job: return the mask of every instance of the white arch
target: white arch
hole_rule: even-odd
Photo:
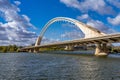
[[[71,18],[65,17],[57,17],[55,18],[54,18],[47,22],[47,24],[45,24],[45,25],[41,31],[40,35],[36,41],[35,46],[40,45],[41,40],[48,27],[55,22],[60,21],[65,21],[70,22],[74,24],[79,28],[80,28],[81,31],[85,34],[85,38],[88,38],[100,36],[104,35],[105,34],[96,29],[83,23]]]

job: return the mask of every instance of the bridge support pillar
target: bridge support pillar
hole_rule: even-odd
[[[69,50],[67,51],[73,50],[74,46],[72,45],[67,45],[65,48],[65,50]]]
[[[108,55],[107,51],[108,53],[107,44],[96,44],[95,56],[107,56]]]
[[[31,53],[33,52],[33,49],[29,49],[28,52]]]
[[[28,52],[31,53],[31,49],[29,49]]]
[[[38,53],[39,52],[39,48],[34,48],[34,53]]]

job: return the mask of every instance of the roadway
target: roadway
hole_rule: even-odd
[[[91,44],[104,43],[113,43],[120,42],[120,33],[116,34],[107,34],[103,36],[96,37],[90,38],[81,38],[76,40],[72,40],[59,42],[54,43],[46,44],[35,46],[31,46],[20,49],[22,50],[26,49],[39,48],[47,47],[56,46],[69,45],[85,44]]]

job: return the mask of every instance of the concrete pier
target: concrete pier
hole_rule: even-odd
[[[74,46],[72,45],[68,45],[65,47],[66,48],[64,49],[69,51],[74,49]]]
[[[34,53],[38,53],[39,52],[39,48],[34,48]]]
[[[99,56],[102,57],[103,56],[104,57],[108,55],[107,51],[108,53],[108,50],[106,44],[96,44],[95,56]]]
[[[34,51],[34,49],[29,49],[28,51],[29,53],[33,53]]]

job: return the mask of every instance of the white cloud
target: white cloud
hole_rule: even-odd
[[[17,6],[21,4],[21,2],[19,1],[14,1],[14,2]]]
[[[60,36],[62,37],[60,38],[64,38],[70,40],[74,39],[83,38],[84,36],[84,34],[79,30],[80,31],[76,30],[74,30],[70,32],[66,32]]]
[[[120,25],[120,14],[119,14],[114,18],[107,17],[109,18],[107,18],[108,22],[112,24],[113,25],[118,26],[116,25]]]
[[[76,0],[61,0],[59,1],[63,3],[68,7],[70,7],[75,8],[81,11],[82,12],[86,12],[90,10],[93,11],[95,11],[101,14],[111,14],[115,12],[113,11],[112,7],[108,6],[105,2],[104,0],[84,0],[80,1]]]
[[[61,42],[60,41],[59,39],[55,39],[43,37],[42,42],[41,40],[41,44],[49,44],[57,42]]]
[[[120,8],[120,0],[107,0],[110,4],[118,8]]]
[[[74,39],[83,38],[84,36],[84,35],[80,29],[80,28],[75,25],[72,23],[68,23],[70,22],[66,23],[63,23],[62,26],[65,30],[67,27],[67,31],[66,29],[65,32],[60,35],[61,39],[64,40],[70,40]],[[69,28],[69,32],[68,30]]]
[[[93,27],[102,32],[107,33],[116,33],[116,31],[108,27],[101,21],[92,19],[88,14],[84,14],[80,16],[77,16],[77,19],[81,21],[87,20],[85,22],[86,24],[91,26],[92,27]],[[84,18],[84,16],[85,16],[85,17]]]
[[[71,28],[75,29],[80,30],[77,26],[72,23],[63,23],[61,26],[64,28],[68,28],[66,27]]]
[[[30,18],[28,16],[24,15],[22,15],[24,19],[28,22],[30,21]]]
[[[66,6],[75,8],[79,8],[79,4],[80,4],[78,0],[61,0],[59,1],[63,3],[67,5]]]
[[[80,20],[85,20],[88,19],[86,20],[90,19],[90,18],[88,14],[84,14],[80,16],[77,16],[77,19]]]
[[[106,27],[104,23],[98,20],[91,20],[87,22],[87,25],[89,25],[101,31],[101,32],[108,33],[116,33],[116,31],[108,27]]]
[[[24,15],[21,15],[17,12],[20,12],[20,10],[17,5],[19,5],[22,3],[18,1],[13,2],[16,4],[12,4],[8,1],[10,0],[0,0],[0,13],[3,15],[0,15],[0,17],[4,19],[5,20],[3,24],[3,22],[0,22],[0,45],[7,45],[11,44],[22,45],[29,45],[35,42],[36,37],[37,37],[35,32],[29,31],[27,30],[30,28],[35,28],[35,26],[30,23],[30,18],[26,15],[22,14]]]

